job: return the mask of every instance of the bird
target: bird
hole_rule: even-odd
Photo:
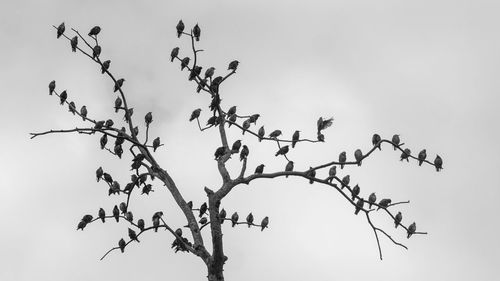
[[[327,181],[329,181],[331,183],[336,174],[336,167],[334,164],[331,168],[330,166],[329,173],[329,175],[327,179]]]
[[[86,222],[82,220],[82,221],[79,222],[77,226],[77,230],[81,229],[83,231],[87,224]]]
[[[171,52],[170,56],[171,60],[172,63],[177,56],[178,56],[179,52],[179,47],[174,47]]]
[[[135,231],[130,228],[128,228],[128,234],[131,240],[136,240],[134,241],[140,242],[137,237],[137,235]]]
[[[288,172],[293,171],[294,166],[294,162],[293,161],[289,161],[286,166],[285,168],[285,172],[286,171]],[[288,175],[285,176],[288,177]]]
[[[381,150],[381,146],[380,145],[381,139],[380,135],[379,135],[375,133],[372,137],[372,142],[373,146],[375,146],[379,148],[379,150]]]
[[[343,169],[344,165],[344,164],[346,161],[346,152],[344,151],[340,153],[339,156],[339,162],[341,165],[341,169]]]
[[[80,112],[81,117],[82,115],[82,120],[85,121],[85,119],[87,116],[88,112],[86,107],[85,105],[81,107]]]
[[[197,25],[199,24],[196,24],[193,29],[193,36],[195,37],[196,41],[199,41],[200,37],[201,30],[199,26]]]
[[[316,175],[316,170],[311,167],[310,167],[308,171],[306,172],[306,176],[310,178],[309,183],[312,184],[314,183],[314,179]]]
[[[160,146],[160,137],[158,137],[154,139],[153,142],[153,149],[155,153],[156,149]]]
[[[109,119],[107,119],[104,125],[105,127],[110,128],[114,125],[114,124],[113,120]]]
[[[419,165],[420,167],[425,160],[427,156],[426,153],[426,149],[423,149],[423,150],[419,152],[418,157]]]
[[[249,213],[247,217],[246,216],[246,221],[248,225],[249,229],[253,223],[254,219],[253,215],[251,214],[253,213]]]
[[[145,227],[145,223],[143,219],[139,219],[137,223],[138,226],[141,231],[143,231]]]
[[[176,26],[177,36],[179,39],[180,37],[181,36],[183,32],[185,27],[183,22],[181,19]]]
[[[68,96],[66,90],[62,91],[64,92],[61,92],[60,97],[60,104],[63,105],[66,100]]]
[[[145,116],[145,121],[146,125],[147,125],[151,124],[152,120],[152,112],[148,112]]]
[[[231,153],[239,153],[239,152],[241,145],[241,140],[236,140],[233,144],[231,149]]]
[[[395,217],[394,221],[395,225],[395,227],[396,229],[401,222],[402,220],[402,213],[400,212],[399,211]]]
[[[153,217],[152,222],[153,220],[153,225],[155,232],[157,232],[160,224],[160,218],[158,217]]]
[[[200,218],[205,214],[208,209],[207,203],[206,202],[202,203],[202,204],[199,209],[199,216]]]
[[[115,218],[116,222],[119,222],[119,210],[117,205],[115,205],[113,209],[113,217]]]
[[[317,129],[318,135],[320,134],[322,130],[326,129],[332,125],[333,121],[333,116],[332,118],[324,119],[321,117],[320,117],[317,122]]]
[[[355,153],[354,154],[356,161],[358,166],[361,166],[362,161],[363,157],[363,154],[361,150],[360,149],[356,149]]]
[[[250,116],[248,120],[251,124],[252,123],[256,124],[257,121],[260,116],[260,114],[254,114]]]
[[[210,78],[214,75],[215,69],[214,67],[209,67],[205,72],[205,78],[209,79]],[[229,112],[231,111],[228,111],[228,115],[232,115]],[[234,108],[236,109],[235,105]],[[233,112],[232,114],[234,114]]]
[[[342,188],[343,188],[349,185],[350,181],[350,175],[347,175],[343,177],[342,180]]]
[[[88,36],[96,36],[100,33],[101,29],[99,26],[95,26],[89,31]]]
[[[120,239],[118,244],[120,249],[123,254],[124,252],[124,250],[126,246],[126,243],[124,239],[122,238]]]
[[[246,159],[249,153],[249,150],[247,146],[245,145],[243,145],[243,149],[241,150],[240,157],[240,161],[243,161],[241,160]]]
[[[436,155],[436,157],[434,161],[434,164],[436,168],[437,173],[438,172],[442,169],[442,165],[443,163],[442,158],[438,155]]]
[[[363,198],[359,198],[361,199],[358,199],[357,204],[356,202],[355,215],[356,215],[360,212],[364,205],[364,202]]]
[[[125,214],[127,211],[127,204],[124,202],[122,202],[119,204],[119,208],[122,214]]]
[[[98,212],[98,215],[100,219],[101,219],[104,224],[105,220],[105,210],[102,208],[100,208]]]
[[[108,141],[106,133],[105,135],[104,133],[100,139],[100,143],[101,149],[104,149]]]
[[[121,159],[121,155],[123,154],[123,149],[121,145],[115,145],[114,150],[115,154]]]
[[[368,200],[369,204],[369,208],[371,208],[374,203],[376,202],[377,198],[375,193],[374,192],[370,194]]]
[[[261,142],[265,134],[265,131],[264,126],[261,126],[259,130],[258,129],[259,142]]]
[[[76,52],[78,42],[78,38],[79,37],[75,36],[70,40],[70,44],[71,46],[72,52]]]
[[[181,228],[177,228],[175,231],[175,234],[180,237],[182,237],[182,229]]]
[[[275,139],[282,134],[281,130],[275,130],[269,134],[270,139],[271,138],[275,138]]]
[[[133,220],[133,213],[130,211],[129,211],[125,213],[125,217],[127,221],[132,222]]]
[[[353,188],[352,191],[352,200],[353,200],[358,196],[360,192],[360,188],[359,185],[356,184]]]
[[[409,157],[411,154],[411,150],[407,148],[405,148],[400,157],[401,158],[400,161],[402,161],[406,159],[408,163],[409,161]]]
[[[181,61],[181,70],[182,70],[187,67],[190,61],[190,58],[188,57],[184,57]]]
[[[416,231],[416,223],[414,222],[408,227],[407,234],[407,238],[409,239]]]
[[[232,227],[233,227],[237,224],[239,217],[237,212],[235,212],[231,217]]]
[[[209,220],[205,217],[204,217],[200,219],[199,222],[202,226],[203,225],[207,223],[208,221]]]
[[[395,151],[398,146],[399,148],[400,139],[398,134],[395,134],[394,136],[393,134],[392,141],[394,149]]]
[[[230,116],[236,114],[237,106],[233,106],[228,110],[227,115]],[[212,74],[213,76],[213,73],[211,73],[210,78]],[[213,67],[210,69],[214,69]],[[207,71],[208,73],[208,70]]]
[[[59,37],[63,35],[65,30],[65,25],[63,21],[57,28],[57,38],[61,38]]]
[[[298,130],[296,130],[293,135],[292,138],[292,148],[294,148],[299,139],[300,133],[300,131]]]
[[[215,160],[217,160],[221,158],[225,153],[226,150],[224,146],[222,146],[217,148],[214,154]]]
[[[104,173],[102,167],[99,167],[96,171],[97,182],[99,182],[102,177]]]
[[[385,199],[387,198],[380,200],[379,204],[378,202],[379,208],[376,210],[379,210],[381,208],[386,209],[392,201],[391,199]]]
[[[121,78],[117,80],[114,86],[114,92],[118,91],[122,86],[125,80],[126,79]]]
[[[94,46],[93,50],[93,54],[92,58],[95,59],[99,57],[101,53],[102,49],[99,45],[95,45],[97,46]]]
[[[86,214],[88,215],[84,215],[82,219],[82,221],[83,221],[88,224],[89,223],[92,221],[93,217],[92,215]]]
[[[242,134],[244,135],[247,130],[249,129],[250,125],[250,123],[248,119],[244,121],[242,125],[242,130],[243,128]]]
[[[103,62],[101,68],[101,73],[103,74],[109,69],[111,61],[109,60],[107,60]]]
[[[117,113],[121,107],[122,103],[122,101],[120,97],[117,97],[115,101],[115,113]]]
[[[269,219],[267,216],[261,221],[261,231],[265,230],[264,229],[268,227]]]
[[[69,112],[71,112],[74,116],[76,112],[76,106],[74,102],[72,100],[69,104]]]
[[[218,216],[220,222],[222,225],[226,217],[226,212],[224,208],[220,211],[220,212]]]
[[[57,81],[53,80],[49,83],[49,96],[50,94],[51,96],[54,91],[56,86],[56,82]]]
[[[264,164],[261,164],[257,166],[255,170],[255,174],[262,174],[265,166]]]
[[[239,64],[239,61],[235,60],[231,62],[230,62],[228,66],[228,70],[236,71],[237,68]]]
[[[281,155],[285,155],[287,154],[289,150],[289,146],[287,145],[282,147],[276,152],[275,156]]]

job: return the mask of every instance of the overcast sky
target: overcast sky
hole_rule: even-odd
[[[125,78],[124,90],[140,124],[145,113],[153,111],[152,137],[160,136],[165,145],[155,154],[159,163],[169,171],[186,198],[198,205],[205,199],[203,187],[217,188],[221,182],[212,155],[219,142],[215,131],[199,132],[196,125],[187,121],[193,109],[202,108],[202,120],[209,118],[207,95],[199,95],[177,63],[169,63],[170,50],[179,45],[182,56],[190,55],[187,38],[176,39],[175,26],[181,18],[189,29],[198,22],[202,30],[200,62],[203,67],[214,66],[221,75],[233,59],[241,61],[237,73],[222,85],[223,106],[238,105],[239,113],[261,113],[258,125],[264,124],[267,130],[280,129],[289,137],[297,128],[305,136],[315,137],[316,118],[334,116],[334,125],[326,131],[326,144],[301,143],[290,154],[299,170],[333,160],[345,149],[350,157],[355,149],[369,150],[373,132],[389,138],[396,133],[414,153],[426,148],[431,160],[438,154],[444,159],[444,170],[438,174],[432,167],[399,161],[399,154],[387,146],[364,161],[362,168],[350,167],[341,171],[361,186],[361,194],[366,198],[371,192],[398,201],[411,200],[411,204],[398,206],[406,224],[416,221],[418,230],[430,233],[409,239],[381,213],[374,221],[410,248],[406,251],[380,236],[385,260],[380,261],[372,229],[335,190],[298,179],[261,180],[235,189],[221,205],[230,213],[237,211],[243,218],[251,211],[259,222],[265,215],[270,217],[269,230],[224,225],[225,251],[229,259],[225,267],[226,280],[460,280],[495,280],[500,253],[498,234],[499,162],[500,2],[483,0],[465,1],[259,1],[3,1],[0,5],[0,68],[2,139],[0,190],[1,231],[0,280],[204,280],[207,270],[199,258],[182,253],[174,254],[170,247],[173,238],[165,232],[143,234],[140,244],[131,244],[124,254],[115,251],[102,262],[98,259],[122,237],[128,237],[126,223],[93,223],[82,232],[75,229],[83,214],[96,214],[100,206],[109,211],[124,198],[107,195],[107,186],[96,182],[94,172],[100,165],[123,183],[129,179],[129,164],[99,149],[99,136],[73,135],[50,135],[30,140],[28,133],[86,125],[82,120],[72,116],[46,88],[50,80],[56,80],[58,89],[66,89],[78,108],[85,103],[93,119],[122,119],[112,111],[114,97],[111,80],[99,73],[98,67],[83,55],[72,53],[67,40],[57,40],[52,26],[65,22],[69,35],[71,26],[86,34],[93,25],[101,26],[102,57],[112,60],[111,69],[116,76]],[[174,229],[186,224],[167,191],[156,182],[154,194],[134,197],[134,215],[149,220],[152,213],[161,209]],[[250,147],[249,172],[263,162],[268,172],[283,169],[286,161],[274,157],[275,143],[259,143],[234,131],[229,134],[231,141],[239,138]],[[238,169],[239,161],[231,160],[233,174]]]

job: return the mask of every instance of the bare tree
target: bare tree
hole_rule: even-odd
[[[73,52],[79,51],[99,66],[99,70],[114,82],[114,91],[117,95],[114,106],[109,113],[122,113],[125,126],[120,128],[113,120],[95,120],[89,116],[85,105],[78,109],[74,101],[70,101],[67,90],[56,90],[56,81],[49,83],[49,94],[57,96],[61,105],[67,105],[70,112],[86,121],[89,127],[53,130],[31,134],[31,138],[54,133],[76,133],[100,136],[100,144],[102,149],[120,158],[128,151],[132,169],[131,181],[122,185],[100,167],[96,171],[96,178],[109,186],[109,195],[124,196],[124,201],[113,207],[110,215],[101,207],[95,216],[86,214],[79,223],[77,229],[83,229],[90,223],[100,220],[114,219],[129,224],[128,239],[120,239],[117,246],[112,248],[103,255],[102,259],[112,252],[118,250],[122,252],[145,232],[166,229],[173,237],[172,248],[176,251],[187,252],[200,257],[207,267],[209,281],[224,280],[223,268],[227,260],[223,246],[222,224],[228,220],[234,228],[238,223],[263,230],[268,227],[269,218],[265,217],[257,224],[251,212],[243,221],[235,211],[230,217],[221,204],[225,197],[236,187],[262,178],[301,177],[311,184],[315,183],[331,187],[352,206],[355,215],[362,214],[372,229],[377,243],[380,259],[383,259],[378,235],[383,235],[396,245],[406,248],[402,243],[398,242],[385,230],[376,226],[371,219],[372,214],[384,214],[398,228],[406,232],[408,238],[415,234],[427,234],[416,230],[416,223],[403,223],[401,213],[393,211],[397,205],[410,203],[409,201],[395,202],[388,198],[377,199],[376,194],[362,195],[359,185],[353,185],[350,176],[341,172],[345,165],[361,166],[363,160],[371,155],[385,143],[402,152],[399,160],[415,160],[420,166],[424,163],[434,166],[438,172],[442,167],[442,159],[437,155],[432,163],[427,158],[425,149],[415,156],[400,140],[398,135],[394,135],[389,141],[374,133],[371,146],[363,151],[358,149],[350,156],[344,151],[340,153],[338,159],[304,170],[296,170],[288,154],[300,142],[316,143],[325,141],[324,130],[332,125],[333,118],[319,118],[316,125],[317,136],[305,139],[297,129],[290,138],[285,138],[280,130],[266,132],[263,125],[257,130],[258,114],[239,114],[235,106],[225,109],[221,103],[220,85],[237,72],[239,61],[231,61],[225,74],[216,77],[214,67],[207,67],[203,74],[197,59],[200,51],[195,44],[200,40],[201,30],[197,24],[187,33],[183,22],[179,21],[176,27],[178,38],[185,37],[190,41],[192,55],[181,58],[178,46],[171,51],[171,61],[180,62],[182,71],[187,69],[189,81],[196,83],[196,92],[206,93],[209,100],[210,117],[204,126],[200,122],[201,109],[195,109],[188,121],[196,121],[200,131],[218,129],[221,144],[214,152],[215,162],[222,179],[220,186],[214,189],[204,188],[208,200],[195,208],[191,201],[187,202],[173,179],[154,157],[156,150],[162,146],[159,136],[151,141],[149,135],[149,126],[154,121],[151,111],[144,116],[145,132],[141,139],[132,107],[127,102],[124,87],[124,79],[113,75],[110,70],[111,61],[102,57],[98,38],[101,28],[95,25],[85,37],[73,28],[74,37],[66,35],[64,22],[56,28],[58,38],[62,37],[68,40]],[[185,217],[190,235],[186,236],[181,229],[171,226],[164,220],[162,210],[154,213],[150,221],[134,218],[132,211],[132,193],[139,192],[147,195],[152,191],[155,178],[167,188]],[[247,161],[251,149],[240,140],[231,143],[226,134],[229,129],[241,131],[245,137],[276,143],[277,149],[274,157],[281,157],[286,161],[282,171],[264,172],[264,164],[257,166],[254,171],[247,171]],[[241,169],[238,175],[231,175],[225,166],[228,161],[241,161]],[[210,246],[206,246],[204,228],[210,229]],[[115,141],[112,146],[108,141]]]

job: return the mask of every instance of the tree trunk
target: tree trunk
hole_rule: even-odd
[[[218,273],[210,273],[210,272],[209,270],[208,279],[210,281],[224,281],[224,278],[222,272]]]

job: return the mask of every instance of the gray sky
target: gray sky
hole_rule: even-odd
[[[261,113],[260,121],[269,131],[278,127],[290,136],[296,128],[313,138],[317,117],[335,116],[334,126],[326,131],[326,144],[300,144],[291,154],[301,169],[336,159],[340,151],[368,150],[373,132],[389,138],[396,132],[414,153],[425,147],[431,160],[437,153],[444,158],[444,170],[438,174],[431,167],[399,162],[399,154],[387,146],[363,162],[362,168],[344,168],[366,196],[373,191],[397,201],[412,200],[410,205],[399,206],[406,223],[417,222],[418,229],[430,233],[407,240],[383,215],[376,216],[376,222],[409,247],[407,252],[381,236],[384,261],[378,259],[377,245],[370,226],[333,190],[298,179],[262,181],[238,188],[222,203],[226,210],[245,216],[250,210],[258,220],[270,216],[270,228],[262,233],[257,229],[224,227],[225,250],[229,258],[225,268],[226,280],[382,280],[493,280],[500,253],[497,220],[500,177],[498,171],[500,60],[500,3],[496,1],[308,1],[105,1],[11,1],[0,4],[0,35],[4,38],[0,52],[2,143],[0,206],[2,216],[0,280],[116,280],[143,279],[202,280],[207,273],[202,261],[191,255],[174,253],[170,249],[171,237],[165,233],[144,233],[140,244],[132,244],[123,255],[115,251],[102,262],[100,256],[127,234],[127,224],[94,223],[82,231],[75,231],[79,219],[88,212],[95,215],[100,206],[108,211],[123,198],[107,196],[107,187],[95,182],[94,171],[99,165],[125,183],[129,164],[99,150],[99,136],[52,135],[30,140],[29,132],[84,125],[47,94],[47,83],[55,79],[59,89],[66,89],[79,108],[84,103],[94,119],[122,118],[109,111],[113,103],[112,84],[89,59],[71,52],[68,41],[56,39],[52,26],[63,22],[85,33],[94,25],[101,25],[103,56],[112,60],[112,72],[126,79],[124,88],[138,118],[153,110],[152,136],[160,136],[166,145],[156,153],[158,161],[171,173],[186,198],[200,204],[204,198],[203,186],[218,187],[220,177],[211,156],[218,143],[216,131],[200,133],[187,119],[194,108],[203,107],[202,118],[208,118],[207,95],[197,95],[177,63],[168,62],[171,48],[181,46],[181,56],[189,55],[186,38],[176,39],[174,27],[180,18],[190,27],[199,22],[202,30],[200,61],[203,66],[215,66],[220,74],[234,58],[241,62],[238,73],[222,86],[224,106],[237,105],[241,113]],[[170,196],[160,185],[150,197],[135,197],[134,216],[149,218],[152,212],[163,209],[167,220],[176,228],[185,223]],[[250,148],[249,170],[264,162],[267,172],[284,168],[284,161],[271,155],[275,150],[273,143],[259,145],[253,138],[243,138]],[[235,131],[230,136],[231,140],[242,137]],[[233,161],[232,172],[240,165]]]

